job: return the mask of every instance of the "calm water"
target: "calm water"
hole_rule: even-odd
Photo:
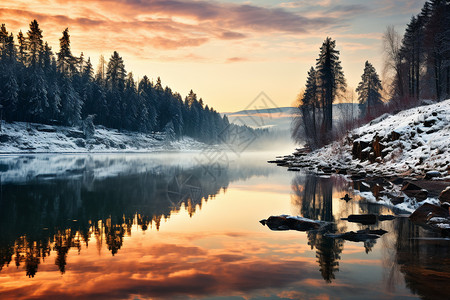
[[[365,213],[390,214],[389,208],[368,203],[357,197],[348,202],[339,199],[352,191],[351,185],[341,177],[324,178],[298,173],[288,173],[286,169],[264,163],[275,154],[247,154],[240,158],[220,153],[213,157],[197,154],[143,154],[0,156],[1,189],[0,194],[0,299],[9,299],[303,299],[447,299],[450,292],[450,242],[432,239],[433,235],[409,223],[408,219],[384,221],[368,227],[375,229],[382,228],[389,232],[373,242],[359,243],[327,238],[318,233],[290,231],[273,231],[257,222],[272,215],[288,214],[335,222],[338,232],[363,229],[367,227],[341,220],[350,214]]]

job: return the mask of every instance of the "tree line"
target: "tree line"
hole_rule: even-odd
[[[44,42],[42,32],[37,21],[33,20],[25,36],[21,30],[17,36],[17,45],[13,33],[8,33],[4,23],[0,29],[0,109],[3,119],[9,122],[15,121],[74,126],[82,124],[82,120],[111,128],[149,133],[163,130],[173,137],[190,136],[204,142],[217,142],[218,135],[230,125],[226,116],[222,116],[215,110],[207,105],[192,91],[183,99],[181,95],[162,85],[160,78],[154,83],[146,76],[136,82],[132,72],[126,71],[123,59],[115,50],[107,63],[101,55],[96,73],[89,57],[85,58],[82,52],[80,56],[73,55],[70,46],[70,37],[68,27],[62,33],[59,52],[54,53],[48,43]]]
[[[385,112],[418,105],[421,99],[434,99],[438,101],[450,96],[450,0],[430,0],[425,2],[421,11],[417,16],[413,16],[405,31],[403,38],[392,27],[388,27],[383,38],[385,59],[384,74],[387,79],[383,85],[378,74],[370,62],[366,60],[361,80],[356,88],[361,114],[358,121],[351,119],[352,124],[345,126],[347,130],[364,120],[369,120]],[[336,41],[327,36],[321,47],[315,66],[308,70],[306,85],[298,100],[298,104],[301,114],[295,118],[293,124],[292,137],[298,141],[306,141],[311,148],[318,148],[328,143],[336,137],[336,126],[333,126],[333,104],[338,97],[344,98],[347,86],[339,57],[340,53],[336,48]]]
[[[392,76],[390,100],[400,103],[412,103],[417,102],[421,99],[429,99],[442,100],[450,96],[450,0],[430,0],[425,2],[419,14],[412,16],[402,38],[392,27],[388,27],[384,37],[384,47],[386,56],[385,63],[385,71]]]

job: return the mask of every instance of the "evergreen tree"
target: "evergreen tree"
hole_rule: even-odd
[[[317,59],[316,66],[317,76],[323,114],[323,127],[324,133],[330,133],[332,129],[332,120],[333,116],[332,111],[332,105],[339,91],[345,92],[346,87],[346,83],[339,58],[340,52],[335,49],[337,43],[329,37],[327,37],[320,49],[319,58]]]
[[[117,89],[123,92],[125,80],[126,74],[124,63],[122,57],[118,56],[120,55],[115,50],[109,61],[107,66],[106,77],[106,82],[109,89]]]
[[[373,109],[375,109],[383,104],[382,98],[380,92],[383,89],[378,75],[373,65],[366,61],[364,71],[361,77],[361,81],[358,85],[356,91],[359,95],[359,103],[365,107],[366,114],[370,116],[373,115]]]
[[[18,40],[19,45],[18,46],[18,58],[19,62],[25,65],[26,63],[26,40],[22,33],[22,31],[20,31],[17,38]]]
[[[63,81],[61,91],[61,111],[64,123],[71,126],[78,125],[80,120],[81,120],[81,116],[82,102],[78,93],[74,89],[70,78],[66,78]]]
[[[46,83],[42,69],[39,68],[32,71],[28,80],[28,84],[27,111],[28,115],[27,122],[43,122],[45,119],[45,110],[49,107],[47,95],[47,87]]]
[[[306,137],[306,139],[311,147],[315,148],[319,146],[319,133],[317,129],[320,123],[319,113],[317,113],[320,106],[319,99],[319,93],[317,83],[317,73],[312,66],[308,72],[308,73],[305,91],[302,98],[299,107],[302,113],[303,126],[300,126],[300,124],[294,124],[294,129],[292,135],[294,139],[300,140],[304,139],[298,134],[301,132],[300,128],[303,127]],[[297,123],[300,123],[299,120],[297,120]]]
[[[76,58],[72,54],[70,48],[70,37],[69,32],[67,27],[63,32],[63,36],[60,39],[60,50],[58,53],[57,63],[58,71],[63,74],[70,76],[78,73],[76,65]]]
[[[36,67],[41,65],[41,61],[43,49],[42,31],[39,27],[38,21],[34,20],[30,24],[30,28],[27,33],[28,37],[27,46],[28,54],[27,61],[30,66]]]

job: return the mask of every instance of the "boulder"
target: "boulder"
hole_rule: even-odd
[[[450,203],[450,186],[449,186],[441,192],[438,199],[439,199],[441,203],[447,202]]]
[[[411,182],[407,181],[403,184],[403,185],[401,189],[401,191],[406,191],[411,190],[418,191],[422,189],[422,188]]]
[[[414,198],[419,201],[422,201],[428,198],[428,191],[411,182],[407,181],[408,182],[405,182],[401,190],[404,193],[409,197]]]
[[[427,171],[424,179],[429,180],[429,179],[442,177],[442,174],[438,171],[428,171],[428,173]]]
[[[425,224],[429,221],[428,220],[434,217],[445,218],[446,218],[450,217],[449,211],[446,209],[442,207],[435,205],[427,203],[425,203],[414,211],[409,217],[409,219],[413,222],[418,223]]]
[[[368,230],[360,230],[356,232],[352,231],[341,234],[326,234],[325,236],[333,238],[338,238],[350,241],[357,242],[371,240],[380,238],[380,236],[386,233],[387,233],[387,231],[381,230],[372,230],[366,229]]]
[[[316,230],[321,227],[321,223],[317,221],[299,217],[292,217],[282,215],[284,216],[271,216],[267,219],[261,220],[260,223],[268,226],[272,230],[292,230],[303,231]]]
[[[392,220],[396,218],[396,216],[394,215],[379,215],[378,218],[379,222],[380,221]]]
[[[359,215],[349,215],[347,219],[343,219],[341,220],[346,220],[350,222],[359,223],[366,225],[374,224],[377,222],[377,218],[376,215],[372,214],[363,214]]]

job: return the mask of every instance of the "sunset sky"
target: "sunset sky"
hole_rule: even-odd
[[[55,52],[59,51],[59,40],[65,27],[69,27],[73,54],[78,56],[82,50],[93,62],[95,67],[101,53],[108,60],[115,49],[124,59],[127,72],[133,71],[136,80],[146,74],[153,80],[160,76],[163,83],[184,96],[192,89],[209,104],[221,112],[237,111],[245,108],[263,90],[277,106],[290,106],[305,83],[307,70],[315,63],[321,43],[328,35],[337,40],[337,47],[341,52],[342,65],[350,88],[354,89],[359,81],[366,60],[372,62],[380,75],[382,70],[382,35],[388,25],[395,25],[397,30],[402,34],[412,15],[418,13],[425,0],[379,0],[375,1],[331,0],[308,1],[268,0],[252,1],[230,0],[202,1],[174,0],[75,0],[71,1],[49,0],[3,0],[0,4],[0,23],[5,23],[8,31],[17,34],[19,30],[28,31],[30,21],[37,18],[45,37]]]

